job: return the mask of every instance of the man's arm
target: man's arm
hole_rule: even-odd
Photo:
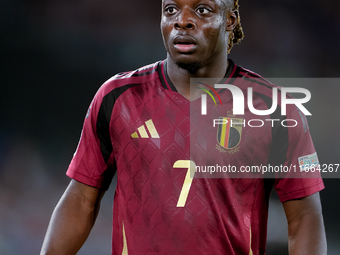
[[[52,215],[42,247],[40,255],[55,255],[53,254],[63,255],[76,254],[86,240],[93,226],[99,211],[100,201],[105,192],[92,187],[91,187],[73,180],[72,180],[56,207]]]
[[[288,225],[288,232],[289,238],[288,242],[289,246],[289,255],[314,255],[327,255],[327,246],[320,199],[319,192],[312,195],[301,199],[287,201],[283,203],[283,205],[287,219]]]

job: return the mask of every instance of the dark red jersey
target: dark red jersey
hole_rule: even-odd
[[[321,178],[284,178],[287,174],[276,174],[277,179],[259,178],[251,173],[221,176],[203,174],[196,172],[191,179],[190,170],[209,165],[233,166],[240,170],[242,166],[289,166],[293,164],[299,166],[299,161],[304,157],[308,159],[315,153],[305,117],[294,107],[289,107],[288,118],[299,118],[297,128],[287,128],[267,121],[260,129],[243,124],[232,126],[227,123],[213,127],[210,121],[213,115],[223,120],[246,121],[260,118],[251,114],[246,106],[244,116],[235,116],[232,112],[232,101],[227,90],[218,90],[222,105],[208,104],[209,117],[200,115],[196,110],[201,108],[200,99],[190,102],[177,92],[167,75],[165,60],[134,71],[119,74],[110,79],[99,89],[92,102],[86,117],[79,145],[67,172],[68,176],[80,182],[101,189],[107,189],[114,174],[117,174],[117,186],[114,200],[112,254],[193,254],[197,255],[240,254],[265,254],[265,249],[269,194],[274,186],[282,201],[304,197],[319,191],[324,187]],[[270,109],[272,85],[254,73],[238,66],[229,59],[229,67],[223,82],[236,85],[246,93],[246,88],[252,86],[254,91],[254,105],[256,109]],[[263,120],[270,118],[281,119],[276,112],[269,116],[262,116]]]

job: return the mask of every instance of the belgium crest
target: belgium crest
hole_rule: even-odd
[[[239,145],[240,141],[241,141],[242,129],[244,121],[243,119],[237,118],[223,117],[219,117],[220,120],[217,131],[217,140],[220,146],[221,146],[226,149],[232,149]]]

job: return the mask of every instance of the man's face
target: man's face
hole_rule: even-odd
[[[226,21],[226,11],[221,0],[163,0],[162,5],[162,14],[161,27],[164,43],[169,56],[179,66],[190,71],[187,67],[194,66],[194,71],[209,64],[212,60],[222,54],[227,54]]]

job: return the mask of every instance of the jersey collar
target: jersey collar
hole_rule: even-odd
[[[167,62],[168,61],[164,60],[159,62],[158,67],[158,72],[163,88],[177,92],[176,88],[171,81],[168,75],[167,70]],[[223,79],[221,80],[220,84],[232,83],[235,78],[237,77],[238,73],[238,67],[230,58],[229,61],[229,65],[227,69],[226,73]]]

